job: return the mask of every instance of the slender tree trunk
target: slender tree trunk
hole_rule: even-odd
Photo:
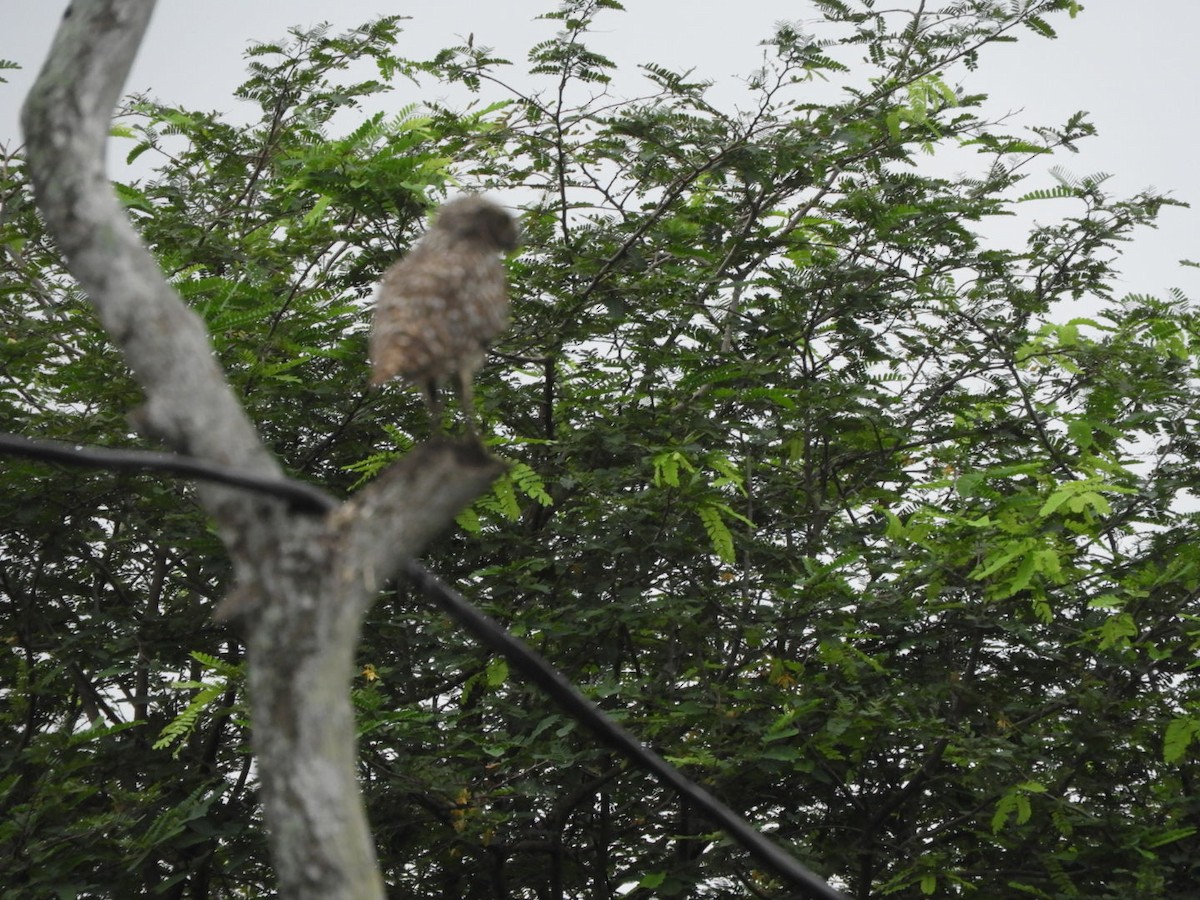
[[[222,608],[245,632],[254,744],[271,849],[283,897],[328,900],[385,897],[355,772],[355,722],[348,692],[362,616],[383,585],[501,471],[501,465],[473,447],[441,442],[419,448],[348,502],[321,514],[297,512],[284,501],[232,487],[201,485],[198,496],[215,521],[234,563],[235,587]],[[103,153],[112,114],[154,6],[153,0],[77,0],[68,9],[45,64],[23,109],[29,170],[47,227],[145,394],[145,403],[131,416],[141,431],[181,454],[261,478],[280,478],[281,468],[266,449],[217,366],[204,325],[169,286],[112,194]]]

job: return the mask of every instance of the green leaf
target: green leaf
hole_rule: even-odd
[[[486,682],[488,686],[494,688],[500,686],[507,680],[509,671],[508,663],[502,658],[495,658],[488,663],[486,670]]]
[[[637,884],[641,888],[652,890],[660,887],[666,879],[666,872],[655,872],[644,875]]]
[[[705,504],[698,507],[696,511],[700,518],[710,541],[713,552],[724,562],[731,563],[736,561],[733,537],[722,517],[721,507],[716,504]]]
[[[1196,835],[1200,829],[1193,826],[1169,829],[1150,837],[1141,843],[1144,849],[1152,849],[1174,843]]]
[[[523,462],[511,462],[508,475],[518,490],[544,507],[553,505],[553,501],[550,495],[546,492],[543,480],[533,469]]]
[[[1164,749],[1163,753],[1164,761],[1170,764],[1176,763],[1183,759],[1193,742],[1200,733],[1200,718],[1188,717],[1179,717],[1172,720],[1167,726],[1164,737]]]

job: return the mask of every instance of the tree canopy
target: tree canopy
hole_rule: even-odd
[[[1051,159],[1094,133],[1085,115],[1021,131],[994,119],[971,81],[992,43],[1050,36],[1074,0],[921,4],[913,12],[877,11],[868,0],[817,0],[823,25],[778,25],[737,109],[719,109],[698,73],[642,66],[649,89],[633,100],[614,95],[615,65],[588,46],[592,28],[621,12],[616,0],[570,0],[550,14],[522,69],[475,40],[416,61],[394,55],[401,17],[384,17],[342,35],[320,28],[251,47],[237,117],[134,96],[115,121],[112,147],[126,154],[115,190],[166,275],[210,329],[217,357],[259,431],[289,474],[347,497],[431,432],[417,391],[367,391],[365,333],[374,281],[419,235],[431,205],[460,190],[502,191],[520,201],[525,246],[509,263],[515,324],[496,344],[475,388],[487,443],[510,469],[428,552],[426,563],[543,653],[615,718],[853,897],[1191,897],[1199,879],[1200,566],[1193,495],[1200,468],[1197,309],[1187,297],[1116,293],[1119,247],[1174,200],[1152,192],[1113,197],[1101,176],[1049,175]],[[0,685],[0,897],[266,897],[274,885],[256,800],[240,636],[210,616],[230,585],[231,564],[187,483],[141,474],[84,472],[7,459],[0,466]],[[376,602],[364,630],[354,687],[361,775],[385,880],[396,897],[783,897],[785,890],[676,797],[633,771],[401,585]],[[134,447],[139,392],[66,269],[33,206],[21,149],[7,149],[0,172],[0,422],[5,430],[87,444]],[[988,222],[1034,207],[1041,220],[1018,247],[988,240]],[[947,175],[937,155],[952,152],[966,174]]]

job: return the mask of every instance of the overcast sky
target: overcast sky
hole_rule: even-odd
[[[1053,18],[1061,38],[1047,42],[1027,32],[1018,43],[990,48],[968,87],[991,94],[991,113],[1015,111],[1021,123],[1058,125],[1076,110],[1087,110],[1101,132],[1078,155],[1064,154],[1031,171],[1028,188],[1052,186],[1046,170],[1057,164],[1080,176],[1102,171],[1114,173],[1108,189],[1122,195],[1152,186],[1200,206],[1200,178],[1196,164],[1198,142],[1194,94],[1200,71],[1194,36],[1200,32],[1200,3],[1195,0],[1090,0],[1078,19]],[[232,110],[231,90],[245,78],[243,53],[248,42],[281,39],[289,26],[330,22],[337,30],[351,27],[382,14],[410,15],[399,51],[419,59],[472,33],[475,41],[520,64],[529,45],[554,33],[556,23],[534,21],[538,14],[555,8],[555,0],[510,0],[504,3],[481,3],[476,0],[295,0],[279,3],[262,0],[162,0],[127,87],[191,108]],[[770,35],[773,23],[784,19],[806,23],[814,31],[819,18],[805,0],[624,0],[626,13],[603,13],[590,43],[626,68],[647,60],[680,69],[695,68],[697,76],[716,81],[717,98],[736,97],[737,77],[752,71],[762,58],[758,42]],[[1200,259],[1200,210],[1166,210],[1159,230],[1145,235],[1126,253],[1120,290],[1161,294],[1176,286],[1200,300],[1200,273],[1176,265],[1180,258]],[[0,86],[0,143],[18,143],[17,110],[51,40],[66,0],[9,0],[0,37],[0,57],[20,63],[24,70],[4,73],[10,83]],[[1068,211],[1047,209],[1034,214],[1048,219]],[[895,0],[894,7],[910,6],[913,0]]]

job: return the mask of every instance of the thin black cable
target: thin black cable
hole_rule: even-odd
[[[30,438],[16,434],[0,433],[0,453],[70,465],[120,471],[157,471],[247,489],[285,500],[294,512],[324,514],[337,507],[339,502],[327,493],[307,483],[281,477],[267,478],[251,475],[194,458],[176,454],[136,449],[89,447],[58,441]]]
[[[803,896],[824,900],[851,900],[847,895],[836,890],[775,843],[747,823],[736,813],[638,740],[582,694],[579,690],[539,654],[430,573],[417,561],[409,560],[404,571],[422,593],[489,649],[502,655],[530,681],[540,688],[565,711],[592,731],[598,739],[671,788],[730,836],[763,865],[804,892]]]
[[[745,821],[740,816],[647,747],[595,705],[545,659],[412,559],[405,564],[405,573],[424,594],[482,644],[505,657],[511,665],[542,690],[567,713],[587,727],[602,742],[676,792],[730,836],[763,865],[815,900],[850,900]],[[100,448],[0,433],[0,453],[79,466],[122,471],[157,471],[244,488],[286,500],[295,512],[326,513],[337,507],[339,501],[314,486],[286,478],[261,478],[177,454],[131,449]]]

